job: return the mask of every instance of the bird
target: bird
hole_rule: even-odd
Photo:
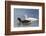
[[[35,21],[39,20],[38,19],[30,17],[27,17],[27,15],[23,15],[25,16],[25,20],[30,20],[31,22]]]
[[[27,23],[31,21],[28,20],[21,20],[21,18],[16,18],[20,21],[18,22]]]

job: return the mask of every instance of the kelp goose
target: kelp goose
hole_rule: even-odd
[[[33,21],[37,21],[38,19],[30,17],[27,17],[27,15],[23,15],[25,16],[25,20],[30,20],[32,22]]]
[[[18,22],[27,23],[31,21],[28,20],[21,20],[20,18],[16,18],[20,21]]]

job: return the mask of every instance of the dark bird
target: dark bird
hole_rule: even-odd
[[[21,18],[16,18],[20,21],[18,22],[27,23],[31,21],[28,20],[21,20]]]

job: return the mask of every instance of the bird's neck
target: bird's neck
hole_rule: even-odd
[[[28,18],[26,14],[25,17],[26,20]]]

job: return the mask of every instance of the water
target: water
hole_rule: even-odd
[[[26,23],[21,23],[21,22],[14,24],[14,27],[38,27],[39,25],[39,21],[32,21],[34,22]]]
[[[39,25],[39,21],[36,21],[29,23],[21,23],[17,21],[18,19],[17,20],[18,17],[22,19],[25,19],[25,16],[24,16],[26,13],[28,17],[37,18],[39,20],[39,9],[31,9],[25,8],[27,9],[23,8],[14,8],[14,27],[38,27]]]

